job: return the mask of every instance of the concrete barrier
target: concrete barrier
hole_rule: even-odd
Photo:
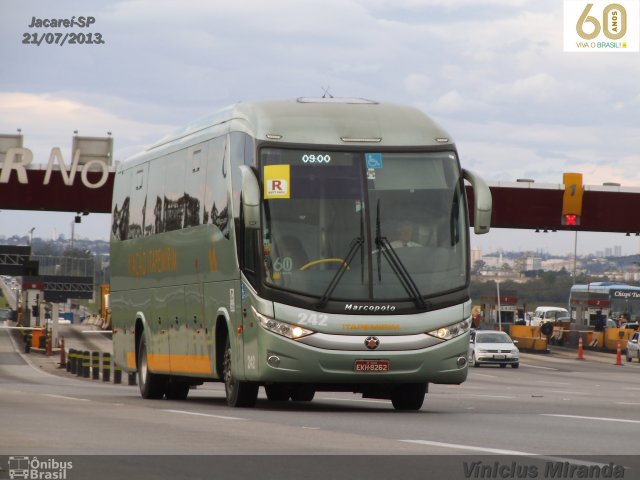
[[[92,379],[94,380],[98,380],[100,376],[100,353],[95,351],[91,353],[91,357]]]
[[[536,352],[546,352],[548,347],[548,341],[547,337],[541,335],[540,326],[518,325],[512,325],[511,328],[510,335],[513,340],[518,342],[517,345],[520,350],[528,350]]]
[[[82,376],[85,378],[90,378],[90,352],[85,350],[82,354]]]
[[[114,384],[121,384],[122,380],[122,371],[120,367],[116,364],[114,366]]]
[[[102,380],[105,382],[110,382],[111,370],[111,354],[107,352],[106,351],[103,355],[102,365],[103,369]]]

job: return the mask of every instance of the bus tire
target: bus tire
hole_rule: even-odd
[[[427,384],[425,383],[421,383],[417,384],[404,384],[397,387],[391,392],[391,398],[392,404],[396,410],[419,410],[423,404],[426,392]]]
[[[308,402],[312,401],[315,395],[315,390],[312,386],[308,385],[294,385],[291,391],[291,400],[298,402]]]
[[[232,358],[229,338],[227,336],[224,355],[223,366],[223,374],[227,404],[232,407],[254,407],[257,399],[259,385],[255,383],[237,380],[233,377],[231,365]]]
[[[275,383],[264,385],[266,396],[269,401],[277,401],[281,402],[288,401],[291,395],[291,390],[288,385]]]
[[[188,396],[189,391],[190,387],[189,383],[170,378],[167,385],[166,392],[166,398],[169,400],[185,400]]]
[[[167,387],[167,376],[156,374],[150,372],[148,366],[148,360],[145,334],[143,330],[140,337],[138,353],[138,382],[141,394],[144,399],[162,399],[166,393]]]

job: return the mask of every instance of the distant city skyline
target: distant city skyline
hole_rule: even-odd
[[[484,254],[501,251],[524,251],[548,253],[554,255],[573,255],[576,244],[575,241],[576,233],[567,231],[546,232],[536,232],[532,230],[492,229],[488,234],[482,235],[471,234],[471,246],[480,248]],[[616,247],[619,251],[619,256],[634,255],[640,253],[640,236],[630,235],[619,233],[593,232],[577,232],[577,256],[596,255],[600,251],[604,253],[606,249],[611,249],[612,255],[616,255]]]

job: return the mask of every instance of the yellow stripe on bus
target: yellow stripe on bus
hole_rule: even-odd
[[[187,374],[212,374],[210,357],[206,355],[194,355],[160,354],[148,354],[148,365],[150,370],[156,371]]]
[[[135,352],[127,352],[126,361],[127,359],[127,367],[130,369],[136,369],[137,366],[136,361]]]

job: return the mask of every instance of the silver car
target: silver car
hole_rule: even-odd
[[[489,330],[477,330],[471,332],[469,351],[469,361],[474,367],[478,367],[482,364],[494,364],[504,368],[509,364],[514,368],[519,368],[519,350],[512,339],[504,332]]]
[[[629,362],[634,358],[638,359],[640,362],[640,332],[635,332],[632,337],[628,340],[626,348],[626,357]]]

